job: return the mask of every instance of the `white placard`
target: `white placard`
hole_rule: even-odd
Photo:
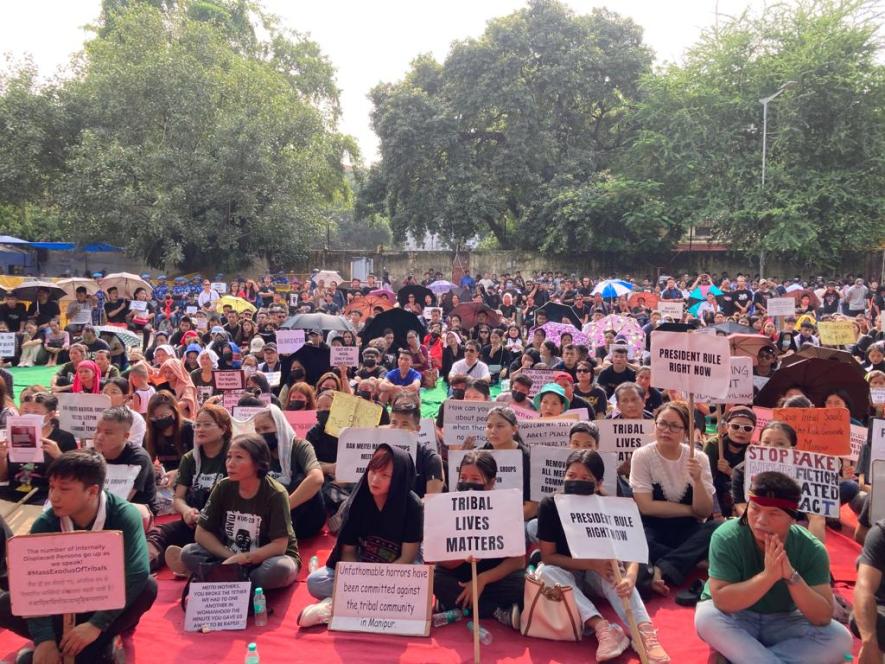
[[[805,452],[794,449],[766,447],[752,445],[747,448],[745,460],[745,495],[749,495],[752,478],[760,472],[771,471],[780,472],[794,479],[803,489],[798,511],[838,518],[840,508],[839,495],[840,464],[838,457]]]
[[[185,308],[185,312],[188,316],[192,316],[198,313],[198,307],[194,306],[186,306]]]
[[[686,394],[701,393],[720,398],[726,397],[729,389],[731,375],[730,366],[730,344],[726,337],[717,335],[654,331],[651,337],[651,370],[655,387],[679,390]]]
[[[472,401],[449,399],[444,402],[444,412],[443,441],[446,446],[463,445],[468,437],[474,437],[474,447],[480,447],[486,442],[485,431],[488,410],[496,406],[501,406],[500,403],[489,401]]]
[[[192,582],[189,589],[185,618],[185,631],[200,631],[205,625],[210,631],[231,630],[243,630],[247,627],[248,605],[250,600],[251,584],[248,580],[243,582],[209,583]]]
[[[870,522],[874,524],[885,518],[885,460],[880,460],[871,464],[871,485]]]
[[[348,562],[340,561],[336,567],[335,582],[330,630],[391,634],[411,636],[429,636],[431,621],[431,606],[434,569],[432,565],[415,565]]]
[[[731,356],[730,361],[730,367],[731,375],[728,392],[726,399],[718,398],[698,393],[695,394],[695,401],[699,403],[742,404],[748,405],[753,403],[753,391],[754,383],[752,358],[745,356]]]
[[[680,301],[675,301],[659,300],[658,302],[657,309],[662,318],[669,317],[676,321],[681,321],[684,310],[684,302]]]
[[[540,412],[528,409],[515,406],[514,402],[508,402],[507,404],[513,411],[516,415],[518,420],[535,420],[540,418]],[[502,402],[495,402],[499,404]]]
[[[332,346],[330,349],[330,366],[337,367],[342,365],[348,367],[357,367],[359,364],[359,348],[355,346]]]
[[[593,559],[627,561],[645,564],[648,560],[648,547],[638,507],[633,498],[627,498],[557,494],[554,498],[555,503],[572,557],[576,559]]]
[[[244,371],[238,369],[233,370],[213,370],[212,374],[213,385],[217,390],[226,391],[244,390],[245,382]]]
[[[494,457],[497,464],[497,470],[495,490],[517,489],[522,493],[524,485],[523,475],[523,453],[519,450],[482,450],[489,453]],[[452,488],[456,487],[459,480],[459,470],[463,457],[471,450],[449,450],[449,476],[449,484]]]
[[[270,387],[273,388],[280,386],[281,376],[281,371],[276,371],[274,372],[263,372],[263,374],[267,380]]]
[[[436,428],[434,420],[430,418],[422,418],[420,421],[420,428],[418,434],[418,442],[429,447],[432,450],[437,450]]]
[[[563,485],[567,458],[577,450],[572,448],[538,446],[531,449],[530,491],[532,500],[538,502],[545,497],[560,491]],[[617,454],[613,453],[599,453],[604,463],[605,471],[602,485],[606,495],[615,496],[617,492],[617,469],[618,465]]]
[[[872,423],[870,427],[872,431],[871,438],[871,452],[870,459],[871,463],[877,460],[885,460],[885,419],[873,419]]]
[[[453,560],[463,560],[471,556],[480,559],[520,556],[525,555],[525,529],[523,517],[523,493],[519,489],[492,491],[473,491],[429,494],[424,497],[424,535],[423,539],[424,559],[430,562]]]
[[[569,431],[576,421],[568,419],[549,419],[545,418],[519,422],[519,434],[525,444],[531,448],[538,445],[557,447],[567,447],[569,443]]]
[[[116,496],[125,500],[129,500],[129,495],[141,470],[141,466],[121,464],[113,464],[107,463],[106,468],[105,489]]]
[[[279,354],[284,355],[288,355],[296,352],[305,345],[305,331],[302,329],[294,329],[292,330],[277,330],[275,334],[276,342]]]
[[[885,387],[870,387],[870,395],[871,403],[877,405],[885,404]]]
[[[399,447],[408,452],[414,463],[416,459],[418,439],[416,433],[399,429],[381,428],[364,428],[348,427],[341,430],[338,440],[338,449],[336,463],[335,480],[346,483],[357,482],[364,473],[369,462],[377,446],[382,443],[386,443],[393,447]]]
[[[766,309],[767,315],[774,317],[781,316],[794,316],[796,313],[796,300],[791,297],[780,297],[778,298],[768,298],[766,305]]]
[[[16,337],[15,333],[8,333],[0,333],[0,357],[6,358],[15,356],[16,342]]]
[[[56,395],[58,399],[59,425],[62,430],[69,431],[76,439],[94,438],[98,421],[104,411],[111,407],[110,397],[102,394],[72,393],[60,393]]]
[[[8,461],[15,463],[41,463],[45,460],[41,442],[42,436],[43,416],[35,415],[10,416],[7,418],[6,431],[6,440],[8,448]]]
[[[227,284],[224,282],[212,282],[210,285],[210,289],[215,291],[220,294],[227,294]]]
[[[208,330],[208,319],[202,316],[196,316],[193,320],[196,329],[202,331]]]
[[[422,315],[425,320],[431,320],[433,312],[435,311],[439,313],[440,319],[442,318],[442,308],[438,307],[424,307],[423,310]]]
[[[92,323],[92,310],[87,308],[85,309],[79,309],[73,316],[68,319],[68,323],[71,325],[84,325]]]
[[[245,421],[255,416],[255,415],[266,411],[266,407],[252,406],[233,406],[231,415],[238,420]]]
[[[148,301],[132,300],[131,299],[129,307],[130,311],[141,312],[146,312],[148,308]]]
[[[861,450],[867,439],[868,429],[862,426],[852,424],[850,427],[850,436],[849,440],[850,446],[850,452],[847,458],[854,462],[858,460]]]
[[[633,451],[653,441],[655,436],[655,420],[635,419],[619,419],[615,420],[600,420],[596,421],[600,434],[598,451],[617,454],[620,464],[632,456]]]

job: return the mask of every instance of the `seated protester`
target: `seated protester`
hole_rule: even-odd
[[[438,493],[442,492],[445,480],[443,466],[440,455],[426,444],[419,441],[417,449],[415,464],[415,483],[412,490],[422,499],[426,494]],[[408,395],[401,395],[395,399],[391,406],[390,417],[390,428],[411,431],[417,434],[420,429],[421,411],[417,399]]]
[[[743,462],[757,421],[755,412],[747,406],[734,406],[724,415],[724,424],[726,428],[721,440],[724,458],[719,458],[719,441],[708,442],[704,450],[709,459],[716,496],[722,516],[727,517],[733,516],[732,483],[734,468]]]
[[[500,450],[517,449],[522,453],[523,461],[523,520],[527,522],[536,516],[538,503],[531,500],[531,480],[530,453],[528,448],[521,439],[518,432],[518,421],[513,410],[505,406],[496,406],[489,410],[486,419],[486,438],[488,442],[480,449],[487,450]],[[469,437],[470,444],[464,444],[469,448],[473,444]]]
[[[620,582],[614,582],[612,564],[616,561],[579,559],[572,557],[553,496],[546,496],[540,503],[538,514],[538,534],[542,564],[538,569],[538,577],[549,585],[569,586],[573,588],[575,602],[584,627],[594,630],[598,643],[596,661],[601,662],[617,657],[629,647],[630,641],[622,627],[604,619],[590,597],[605,597],[623,623],[628,621],[623,604],[624,599],[629,601],[649,663],[664,664],[671,661],[659,642],[657,633],[636,587],[640,565],[632,562],[627,565]],[[598,493],[604,478],[604,464],[598,453],[590,449],[579,449],[570,454],[566,462],[563,490],[564,494],[591,495]]]
[[[316,416],[317,422],[307,433],[305,438],[313,446],[316,456],[324,475],[324,481],[322,492],[326,512],[332,519],[329,526],[331,532],[337,532],[341,524],[341,519],[333,519],[344,505],[350,495],[351,485],[338,483],[335,479],[335,465],[337,460],[338,442],[338,437],[326,433],[325,429],[328,419],[333,399],[334,391],[328,390],[318,394],[316,398]]]
[[[881,520],[868,532],[858,564],[857,578],[854,590],[854,609],[849,622],[850,629],[861,641],[861,649],[857,661],[862,664],[869,662],[878,664],[882,660],[885,649],[885,582],[882,577],[885,566],[885,520]]]
[[[636,449],[631,456],[630,485],[643,520],[653,572],[649,581],[652,590],[663,595],[670,593],[668,584],[681,585],[698,562],[706,557],[710,538],[717,524],[709,519],[713,509],[713,487],[708,457],[700,453],[692,455],[686,440],[689,427],[689,412],[685,403],[676,401],[661,406],[655,417],[656,426],[655,441]]]
[[[418,393],[421,385],[421,374],[412,367],[412,355],[408,350],[402,349],[398,352],[397,359],[397,368],[387,372],[381,383],[380,387],[381,393],[391,400],[394,396],[405,392]]]
[[[654,413],[663,403],[663,396],[661,392],[655,388],[651,386],[651,368],[647,366],[642,366],[636,372],[636,384],[642,388],[644,393],[644,410],[650,413]]]
[[[588,360],[581,360],[577,362],[575,369],[576,382],[573,388],[573,393],[581,398],[593,407],[597,419],[605,418],[608,407],[608,396],[605,391],[594,382],[594,370],[595,362]]]
[[[268,476],[271,460],[270,452],[264,438],[255,434],[242,434],[231,440],[226,463],[228,476],[216,484],[199,516],[195,536],[195,542],[184,547],[180,554],[182,564],[193,574],[204,562],[220,562],[224,564],[237,564],[247,568],[252,585],[266,589],[284,588],[295,582],[300,565],[298,547],[290,516],[288,493],[280,483]]]
[[[360,380],[364,380],[372,378],[381,380],[387,373],[381,363],[382,355],[380,351],[376,348],[369,346],[362,351],[362,361],[356,372],[356,377]]]
[[[293,411],[297,411],[306,410],[311,411],[316,410],[316,394],[313,388],[309,384],[302,382],[296,382],[287,391],[287,399],[284,410]]]
[[[517,375],[511,379],[509,393],[502,392],[494,401],[505,404],[525,410],[534,410],[534,406],[529,396],[533,383],[532,379],[524,375]]]
[[[106,475],[105,461],[94,450],[74,450],[65,453],[53,462],[47,473],[51,508],[44,511],[31,526],[30,534],[109,530],[121,532],[123,539],[125,582],[125,605],[122,609],[99,611],[88,614],[77,614],[74,619],[79,623],[63,636],[63,615],[53,615],[26,619],[11,615],[10,597],[8,593],[0,593],[0,626],[34,641],[33,663],[61,662],[63,657],[71,657],[78,664],[89,664],[118,661],[124,654],[113,647],[116,636],[135,628],[143,614],[151,608],[157,596],[157,583],[150,576],[143,532],[138,513],[133,505],[103,489]]]
[[[155,387],[150,384],[150,369],[143,361],[139,361],[131,366],[127,373],[127,377],[131,388],[130,406],[142,415],[146,413],[150,398],[156,393]]]
[[[654,419],[652,413],[644,409],[646,404],[644,390],[641,386],[633,382],[625,382],[617,386],[614,391],[615,405],[615,409],[604,419],[611,419],[615,420],[624,419]]]
[[[44,461],[40,463],[20,463],[9,461],[8,457],[9,441],[0,442],[0,482],[8,482],[8,486],[0,488],[0,497],[13,502],[18,502],[36,488],[36,493],[28,499],[27,504],[42,504],[46,501],[48,487],[46,470],[51,462],[66,452],[77,448],[77,442],[72,433],[59,429],[57,416],[58,400],[54,395],[42,392],[23,396],[19,411],[21,415],[38,415],[42,417],[44,424],[41,432]]]
[[[408,452],[382,442],[375,450],[366,470],[347,502],[344,519],[335,545],[325,565],[310,574],[307,580],[308,590],[313,597],[324,601],[319,604],[306,607],[298,618],[298,623],[302,628],[329,621],[335,576],[335,568],[338,561],[401,564],[411,564],[417,562],[423,531],[423,513],[421,500],[411,489],[414,483],[414,467]]]
[[[488,365],[480,360],[481,346],[479,342],[471,340],[464,343],[464,358],[453,363],[452,367],[449,373],[449,379],[456,375],[464,375],[469,378],[483,380],[490,380],[491,376]]]
[[[95,328],[91,325],[83,326],[81,342],[86,349],[87,353],[87,359],[94,359],[96,352],[100,350],[104,350],[111,351],[111,346],[107,341],[97,336]],[[111,338],[117,335],[110,334]]]
[[[272,405],[253,417],[255,433],[263,437],[269,448],[271,457],[269,476],[287,489],[291,520],[296,536],[300,539],[312,537],[321,531],[326,519],[326,515],[321,492],[324,476],[312,445],[305,440],[297,438],[294,431],[279,408]]]
[[[316,384],[316,389],[317,393],[325,391],[341,392],[349,394],[351,393],[349,382],[346,377],[342,378],[335,370],[330,370],[321,375]]]
[[[525,555],[504,558],[489,558],[476,561],[479,618],[493,617],[506,626],[518,629],[524,594],[525,572]],[[433,593],[438,603],[438,612],[459,608],[472,610],[471,565],[467,560],[450,560],[436,563],[433,581]],[[497,463],[492,455],[483,451],[470,451],[463,457],[458,472],[457,491],[489,491],[494,489],[497,475]]]
[[[279,400],[272,390],[267,378],[264,374],[259,372],[251,375],[246,378],[245,385],[246,391],[254,393],[262,404],[270,403],[278,408],[282,408]]]
[[[169,387],[170,391],[174,392],[178,401],[178,406],[185,418],[191,418],[195,416],[198,410],[196,389],[189,375],[180,359],[169,358],[162,363],[159,372],[160,377],[165,380]]]
[[[86,358],[87,349],[83,344],[76,343],[71,345],[68,351],[69,361],[60,366],[51,379],[51,390],[54,392],[66,392],[71,391],[77,366]]]
[[[170,475],[170,481],[174,482],[176,472],[184,455],[194,447],[194,429],[192,421],[183,417],[178,409],[176,400],[170,392],[162,391],[155,394],[149,402],[146,417],[145,448],[154,462]]]
[[[99,368],[100,372],[100,377],[102,381],[114,378],[119,378],[121,373],[118,367],[112,363],[111,358],[110,351],[106,350],[98,350],[95,354],[95,362]]]
[[[123,406],[109,408],[102,413],[96,427],[94,443],[95,448],[104,458],[108,465],[134,466],[140,468],[126,499],[136,506],[141,516],[145,531],[149,529],[154,517],[159,510],[154,469],[150,456],[141,446],[128,441],[129,435],[132,425],[132,413]]]
[[[182,455],[174,483],[173,510],[181,516],[180,520],[157,525],[147,533],[148,551],[152,570],[160,569],[164,560],[173,572],[184,577],[189,573],[181,562],[181,547],[194,542],[194,531],[199,515],[216,483],[227,475],[226,460],[232,434],[232,421],[227,411],[219,405],[208,404],[201,407],[193,426],[194,447]]]
[[[635,371],[628,366],[628,351],[626,346],[613,345],[610,353],[611,365],[601,371],[597,379],[597,384],[605,390],[610,398],[614,393],[615,388],[622,383],[627,382],[635,382],[636,378]]]
[[[576,409],[583,408],[587,410],[588,415],[588,419],[593,420],[596,416],[594,407],[588,402],[582,398],[574,394],[574,380],[569,372],[561,371],[554,373],[553,378],[554,382],[562,388],[569,403],[569,409]]]
[[[198,405],[203,405],[210,396],[220,393],[214,386],[213,370],[218,368],[217,354],[210,350],[201,350],[197,356],[197,360],[198,368],[190,372],[190,378],[196,390]]]
[[[100,394],[101,373],[97,364],[92,360],[83,360],[77,366],[74,376],[71,392],[76,393]]]
[[[709,578],[696,609],[695,624],[698,635],[721,655],[732,661],[760,663],[795,662],[837,662],[853,648],[851,636],[844,626],[833,620],[833,598],[829,582],[830,572],[827,551],[820,541],[795,523],[801,490],[794,480],[778,472],[762,472],[753,478],[746,512],[741,518],[726,521],[713,535],[709,545]]]
[[[130,384],[125,378],[114,378],[106,381],[102,389],[102,393],[110,398],[112,407],[124,407],[129,411],[132,416],[132,423],[129,436],[129,441],[139,446],[143,446],[146,429],[145,419],[128,405],[130,400]]]
[[[851,503],[858,495],[861,489],[857,480],[855,464],[845,459],[841,459],[840,478],[839,484],[840,504]],[[832,386],[824,392],[824,401],[823,406],[827,408],[844,408],[853,413],[851,397],[843,388]],[[863,422],[850,415],[850,425],[863,426]],[[854,507],[856,513],[860,507]]]
[[[191,343],[186,348],[183,354],[182,360],[184,361],[185,368],[189,373],[193,374],[193,372],[199,370],[198,356],[203,350],[199,343]]]
[[[288,403],[288,392],[292,385],[306,381],[306,371],[301,362],[290,357],[291,362],[286,373],[285,371],[283,380],[284,384],[279,394],[279,398],[282,404]]]
[[[570,406],[570,402],[565,393],[564,389],[556,383],[547,383],[536,394],[533,401],[534,409],[539,412],[541,417],[556,417],[568,410]]]
[[[498,329],[492,329],[489,338],[489,343],[482,348],[481,361],[485,363],[489,368],[491,376],[491,382],[495,383],[499,382],[501,378],[506,378],[509,367],[512,361],[512,355],[510,351],[504,344],[503,330]]]
[[[241,365],[241,352],[239,346],[230,339],[228,334],[221,325],[214,325],[211,330],[211,341],[207,348],[215,352],[218,358],[219,369],[238,369]]]

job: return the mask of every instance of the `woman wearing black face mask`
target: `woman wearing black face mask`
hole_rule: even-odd
[[[525,556],[477,560],[477,591],[479,595],[479,618],[486,618],[494,616],[499,622],[515,629],[519,627],[519,619],[524,593],[524,576]],[[461,560],[438,562],[434,574],[434,593],[442,611],[457,608],[468,608],[472,607],[471,568],[470,561]],[[497,466],[495,459],[489,452],[471,451],[464,456],[459,468],[458,491],[480,491],[493,490],[496,482]]]
[[[271,467],[268,475],[282,484],[289,493],[289,504],[292,522],[296,535],[300,539],[314,536],[323,528],[326,516],[321,491],[324,480],[323,472],[312,445],[306,441],[295,437],[294,431],[279,408],[272,405],[253,417],[255,432],[263,437],[271,452]]]
[[[306,410],[311,411],[316,409],[316,395],[314,390],[308,383],[295,383],[288,391],[285,410],[294,411]]]
[[[177,470],[182,456],[193,448],[194,434],[192,422],[182,417],[176,406],[176,399],[170,392],[160,391],[153,395],[148,403],[146,418],[147,424],[144,442],[145,449],[155,461],[162,465],[166,472]]]
[[[317,423],[306,434],[307,441],[313,445],[318,460],[325,478],[322,491],[326,512],[330,517],[337,514],[339,509],[349,496],[351,491],[351,485],[343,485],[335,483],[335,479],[338,443],[338,438],[325,432],[325,428],[335,392],[331,390],[326,390],[318,394],[316,400],[316,411]],[[331,519],[329,525],[330,530],[335,533],[340,525],[340,519]]]
[[[280,391],[279,396],[280,402],[284,404],[288,403],[288,394],[291,387],[297,383],[306,381],[306,371],[299,361],[294,359],[286,375],[285,373],[285,384]]]
[[[631,642],[619,624],[609,623],[600,613],[588,595],[605,597],[623,622],[628,623],[621,598],[628,599],[650,662],[657,664],[664,664],[670,660],[658,641],[657,634],[635,585],[640,565],[630,562],[619,583],[614,580],[611,561],[572,558],[553,496],[546,496],[540,503],[538,514],[538,533],[542,562],[537,571],[538,576],[549,586],[559,585],[572,587],[577,608],[584,625],[595,632],[598,642],[596,661],[604,661],[617,657],[626,650]],[[589,449],[575,450],[567,459],[563,488],[564,494],[593,495],[604,479],[604,463],[598,453]]]

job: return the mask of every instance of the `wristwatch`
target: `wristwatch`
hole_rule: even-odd
[[[799,582],[802,578],[798,571],[794,569],[790,577],[785,580],[788,585],[794,585]]]

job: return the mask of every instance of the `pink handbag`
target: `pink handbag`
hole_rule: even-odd
[[[559,585],[549,586],[533,576],[525,576],[524,607],[521,617],[521,633],[525,636],[562,641],[580,641],[583,634],[583,625],[575,603],[572,587]]]

